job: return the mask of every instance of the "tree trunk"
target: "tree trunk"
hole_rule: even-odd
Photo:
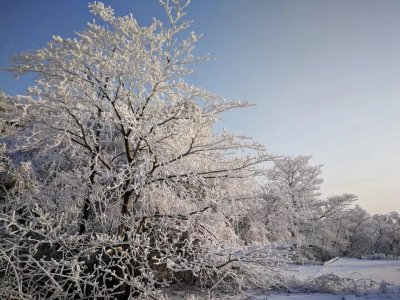
[[[84,201],[84,204],[82,208],[82,216],[81,223],[79,227],[79,234],[81,235],[85,233],[86,229],[86,224],[89,217],[90,201],[90,190],[93,186],[95,181],[95,176],[97,172],[95,169],[95,162],[93,162],[91,166],[91,171],[92,171],[89,177],[90,186],[89,189],[88,195]]]
[[[118,231],[118,235],[126,241],[127,239],[127,230],[130,228],[127,228],[126,222],[127,221],[123,219],[130,215],[129,206],[130,208],[132,196],[133,194],[133,190],[129,191],[126,191],[123,196],[123,203],[121,212],[122,216],[122,220],[120,225],[119,226]]]

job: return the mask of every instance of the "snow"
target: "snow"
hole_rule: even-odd
[[[378,290],[366,295],[337,295],[317,293],[312,294],[308,293],[290,294],[278,294],[272,295],[256,296],[250,299],[265,300],[379,300],[388,299],[393,300],[395,299],[400,300],[400,260],[372,260],[348,258],[341,258],[339,259],[334,259],[320,266],[311,265],[291,266],[291,270],[285,272],[286,275],[293,276],[298,279],[304,281],[309,281],[322,275],[333,274],[342,278],[350,278],[356,281],[365,280],[372,280],[378,283],[384,282],[385,289],[384,293]]]
[[[254,298],[252,299],[263,300],[385,300],[383,299],[392,300],[399,300],[400,295],[385,295],[381,294],[369,295],[360,296],[350,295],[338,295],[324,294],[319,293],[315,294],[305,294],[289,295],[285,296],[279,295],[267,296],[263,298]]]
[[[279,295],[269,296],[264,300],[306,300],[304,299],[311,300],[343,300],[347,300],[347,295],[345,299],[344,296],[340,295],[329,295],[323,294],[317,293],[319,294],[306,294],[292,295],[288,296],[284,295],[285,296]],[[349,300],[353,300],[354,299],[348,298]]]
[[[372,260],[349,258],[341,258],[331,263],[328,262],[321,266],[308,265],[298,266],[292,266],[291,270],[286,273],[292,275],[301,280],[306,280],[326,274],[334,274],[343,278],[350,278],[355,280],[364,279],[372,280],[378,282],[386,281],[385,282],[396,286],[400,286],[400,260]]]
[[[400,300],[400,260],[374,260],[347,258],[332,259],[324,265],[292,265],[289,270],[285,271],[285,275],[289,277],[293,276],[297,279],[306,282],[323,275],[329,274],[333,274],[342,278],[351,278],[355,280],[373,280],[379,284],[384,282],[385,289],[383,293],[382,290],[369,291],[368,293],[348,294],[307,293],[303,292],[281,293],[270,293],[263,291],[249,291],[241,295],[231,296],[233,295],[226,295],[215,298],[216,299],[243,300]],[[176,294],[170,299],[210,299],[207,297],[202,297],[198,295],[193,295],[179,296]]]

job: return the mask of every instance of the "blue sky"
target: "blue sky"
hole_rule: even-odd
[[[204,54],[209,53],[217,59],[197,67],[197,74],[189,79],[195,83],[228,98],[241,99],[255,103],[256,107],[226,114],[222,125],[231,130],[248,135],[265,144],[272,153],[289,155],[312,154],[314,164],[324,164],[323,175],[325,182],[322,189],[323,195],[354,193],[360,197],[359,204],[372,213],[382,213],[400,209],[400,1],[382,0],[304,0],[300,1],[238,0],[193,0],[187,17],[194,20],[193,30],[204,35],[197,46],[197,53]],[[65,37],[72,37],[76,31],[84,29],[86,23],[92,19],[85,0],[54,1],[0,0],[0,66],[8,66],[10,55],[24,51],[30,51],[43,46],[55,34]],[[153,18],[163,14],[156,0],[115,0],[103,2],[112,5],[119,16],[131,12],[144,26]],[[22,93],[32,79],[28,77],[15,81],[8,72],[0,71],[0,88],[11,94]]]

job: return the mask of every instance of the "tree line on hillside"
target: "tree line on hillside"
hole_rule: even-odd
[[[346,194],[322,200],[319,195],[321,166],[310,166],[310,157],[282,157],[269,154],[261,144],[227,131],[215,133],[214,126],[222,112],[245,107],[246,103],[228,100],[185,82],[194,63],[206,61],[209,57],[197,57],[192,52],[199,36],[192,32],[186,33],[191,23],[184,18],[189,1],[160,0],[166,16],[164,23],[155,18],[149,26],[140,26],[133,16],[117,17],[111,8],[100,2],[89,4],[96,19],[73,40],[56,36],[42,49],[16,56],[10,70],[16,74],[35,73],[36,81],[25,95],[13,96],[0,93],[1,132],[0,169],[0,298],[11,299],[131,299],[137,297],[160,299],[163,288],[173,284],[206,288],[211,291],[220,287],[279,286],[283,282],[278,270],[290,261],[322,261],[338,255],[359,256],[376,253],[399,255],[399,215],[395,213],[372,217],[358,206],[351,207],[357,197]]]

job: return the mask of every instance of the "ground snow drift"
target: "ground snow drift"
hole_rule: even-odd
[[[287,274],[291,274],[300,279],[305,280],[327,274],[334,274],[343,278],[351,278],[355,280],[362,279],[366,279],[380,282],[384,281],[393,285],[400,286],[400,260],[372,260],[348,258],[341,258],[329,263],[328,261],[325,265],[317,266],[307,265],[291,268],[292,270],[287,272]]]
[[[291,266],[290,270],[285,272],[286,275],[293,276],[297,279],[303,282],[311,282],[317,278],[324,275],[332,274],[342,278],[348,278],[354,280],[355,283],[360,282],[372,282],[371,286],[375,287],[375,289],[366,287],[365,291],[360,290],[356,293],[347,295],[337,295],[318,293],[303,293],[285,294],[263,295],[256,295],[249,299],[266,300],[372,300],[383,299],[400,300],[400,260],[374,260],[347,258],[341,258],[332,260],[320,266],[305,265],[303,266]]]
[[[376,260],[345,258],[339,258],[330,261],[322,265],[291,265],[289,270],[285,271],[285,275],[289,278],[294,278],[298,284],[299,289],[293,288],[292,293],[273,293],[262,291],[249,291],[241,295],[221,295],[215,298],[204,295],[193,294],[186,292],[177,293],[172,295],[171,299],[192,300],[209,299],[242,300],[400,300],[400,260]],[[366,286],[360,285],[355,292],[340,292],[333,294],[318,292],[313,292],[307,289],[307,285],[322,276],[332,274],[332,278],[336,276],[340,279],[350,279],[356,283],[369,283]]]

